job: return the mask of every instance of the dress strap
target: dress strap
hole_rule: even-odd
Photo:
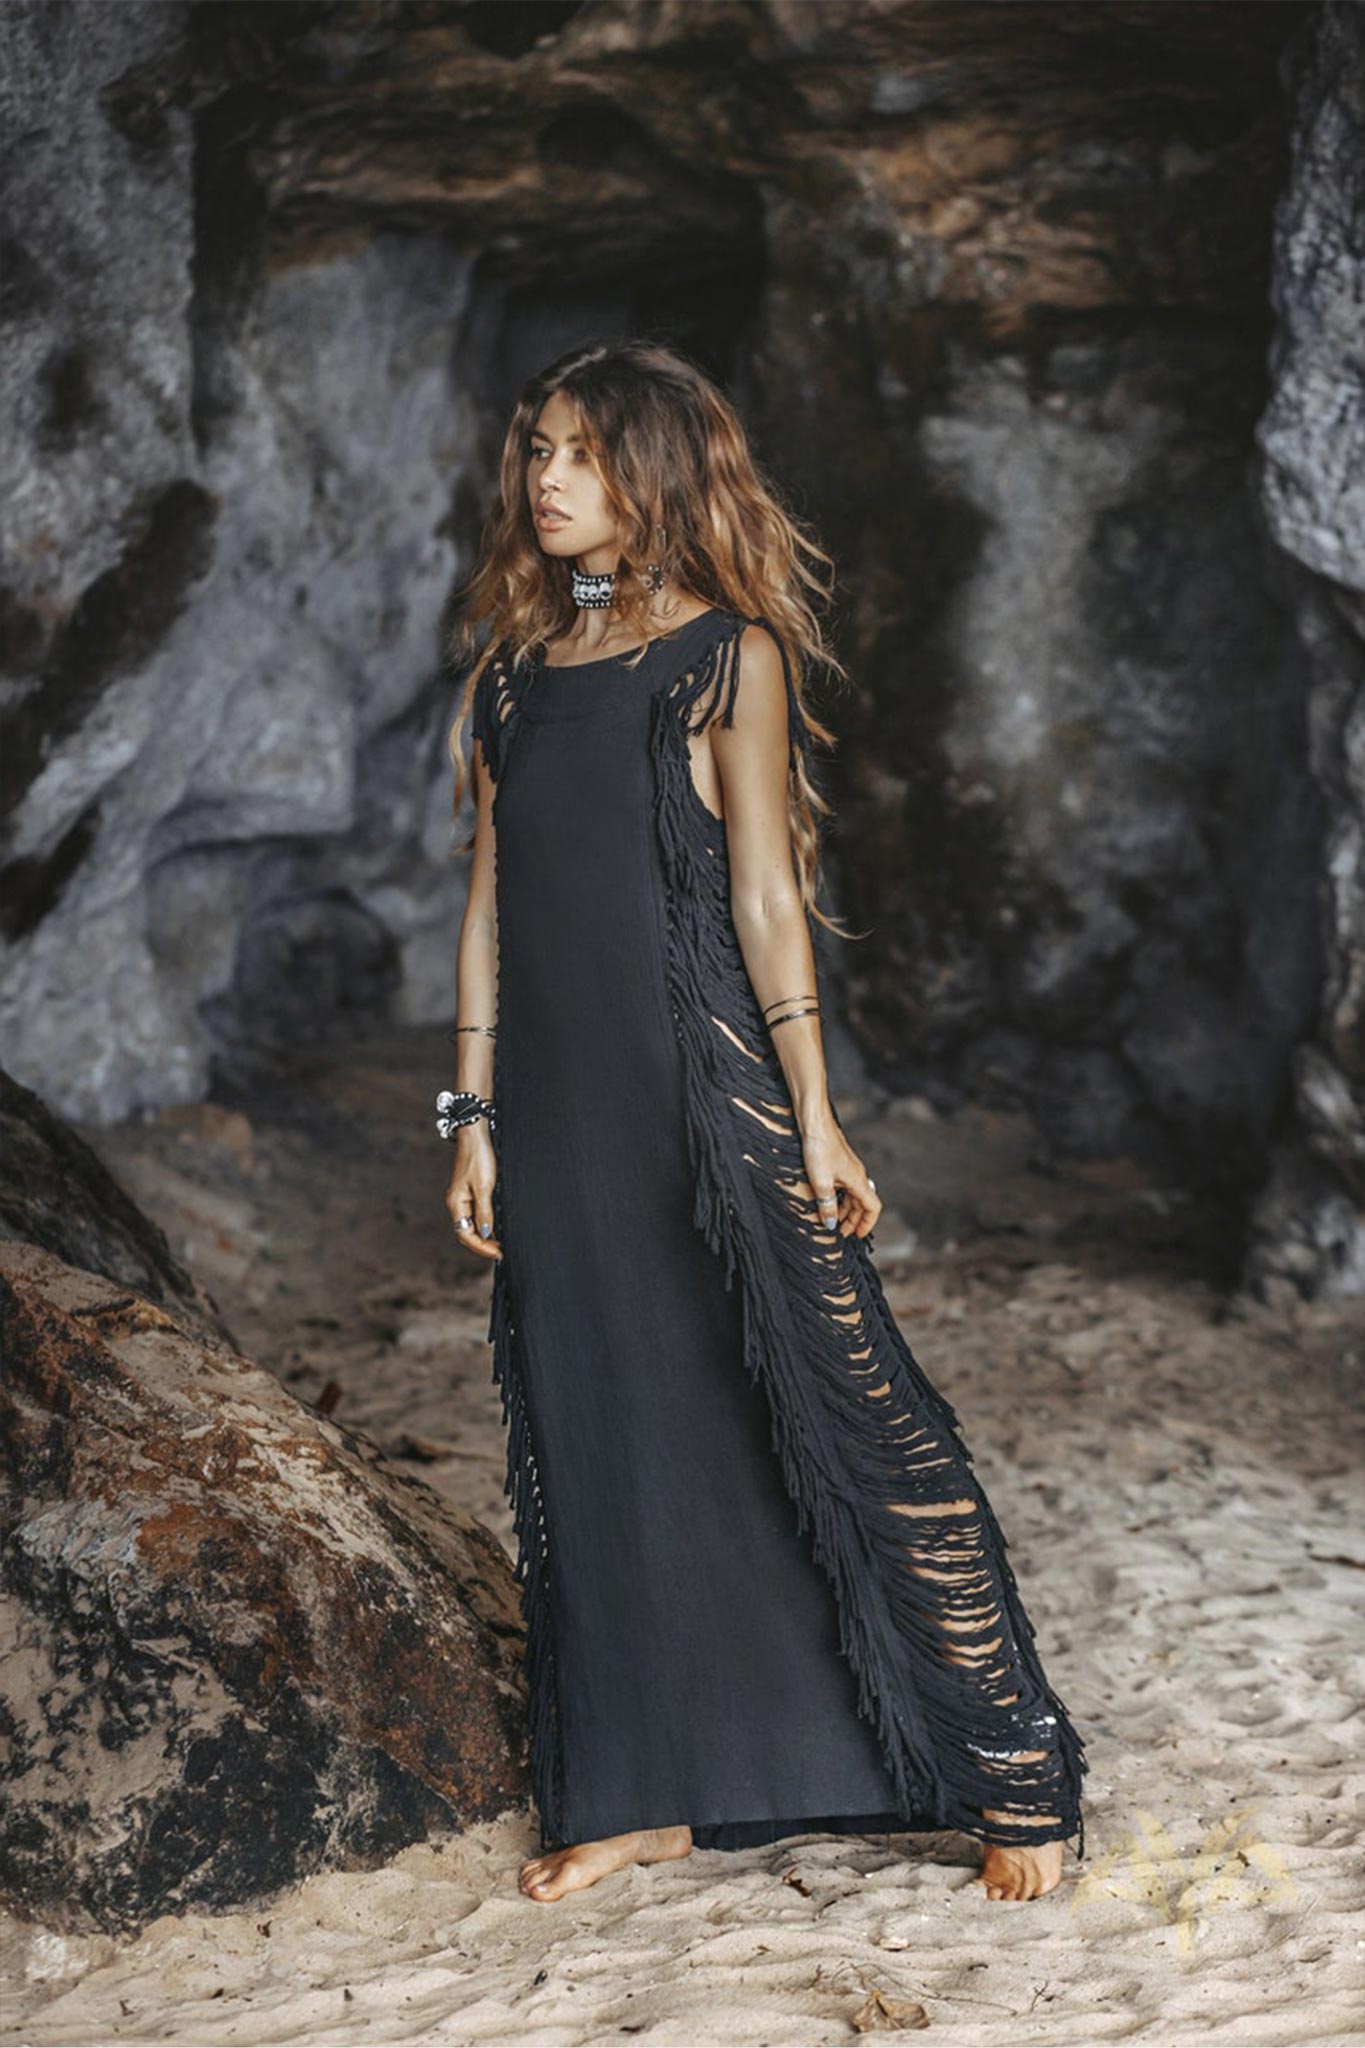
[[[688,668],[674,678],[667,692],[690,733],[699,733],[715,718],[725,727],[732,726],[741,677],[740,641],[749,625],[761,626],[776,641],[782,661],[787,700],[789,749],[792,768],[811,757],[814,742],[797,693],[791,660],[783,636],[766,616],[751,617],[725,611],[717,616],[714,630]]]

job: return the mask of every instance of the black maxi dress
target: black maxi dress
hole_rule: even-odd
[[[714,607],[651,645],[636,668],[622,654],[559,668],[493,653],[477,684],[470,725],[494,781],[498,939],[496,1237],[489,1336],[508,1434],[507,1476],[527,1632],[530,1768],[543,1849],[685,1821],[700,1848],[742,1848],[796,1833],[953,1828],[1014,1843],[1083,1837],[1083,1746],[1040,1665],[1000,1532],[948,1403],[920,1370],[886,1305],[868,1242],[827,1230],[812,1202],[786,1084],[745,969],[729,908],[725,828],[695,791],[686,734],[734,713],[745,617]],[[791,753],[810,747],[784,651]]]

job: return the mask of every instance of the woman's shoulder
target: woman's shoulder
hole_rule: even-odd
[[[717,657],[735,670],[736,685],[741,664],[751,672],[756,671],[766,679],[775,675],[780,685],[789,680],[791,672],[790,656],[783,638],[771,621],[761,614],[751,614],[729,607],[715,607],[691,621],[703,651],[715,650]]]
[[[733,723],[742,668],[750,666],[751,629],[758,627],[758,637],[776,659],[776,652],[758,620],[735,608],[717,605],[700,610],[660,642],[667,655],[660,665],[659,679],[665,692],[692,734],[698,734],[714,721],[727,726]]]
[[[783,635],[769,618],[727,609],[715,617],[715,631],[707,634],[694,666],[695,687],[688,691],[688,724],[694,733],[714,723],[725,729],[741,723],[748,734],[766,736],[784,728],[793,765],[812,754],[813,739],[799,693],[791,654]]]
[[[510,642],[495,640],[478,659],[479,665],[470,709],[470,735],[480,743],[485,763],[494,780],[498,778],[509,731],[518,708],[527,665],[515,663]]]
[[[728,606],[715,606],[693,616],[689,624],[702,630],[702,638],[708,643],[714,640],[731,642],[742,646],[746,653],[751,649],[768,650],[781,664],[787,661],[787,651],[779,631],[768,618],[761,614],[753,614]]]
[[[737,647],[751,627],[761,623],[748,614],[728,606],[714,605],[697,610],[686,620],[659,636],[656,646],[670,653],[676,649],[690,666],[701,660],[720,660]]]

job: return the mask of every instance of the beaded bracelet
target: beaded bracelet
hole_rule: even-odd
[[[465,1090],[459,1091],[441,1090],[436,1099],[436,1124],[439,1136],[454,1142],[460,1129],[472,1123],[482,1116],[487,1116],[491,1135],[495,1135],[497,1127],[495,1107],[491,1100],[480,1097],[476,1092]]]

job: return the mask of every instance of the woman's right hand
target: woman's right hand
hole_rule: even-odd
[[[493,1235],[492,1197],[497,1175],[496,1157],[486,1121],[482,1118],[461,1128],[456,1137],[454,1166],[445,1199],[459,1242],[477,1256],[495,1261],[502,1257],[502,1248]]]

